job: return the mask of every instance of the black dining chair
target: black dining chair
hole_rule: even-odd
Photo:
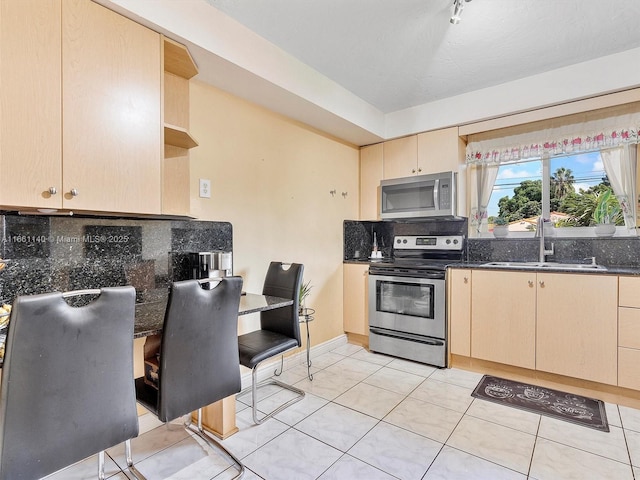
[[[287,264],[280,262],[271,262],[266,275],[263,287],[263,295],[279,297],[293,300],[293,304],[286,307],[260,312],[260,329],[238,336],[240,364],[252,370],[252,383],[251,387],[253,420],[257,425],[261,423],[302,399],[305,395],[304,391],[275,379],[271,378],[259,383],[257,374],[259,365],[266,360],[280,355],[283,363],[283,354],[301,346],[301,340],[299,324],[299,292],[303,277],[304,265],[295,263]],[[295,397],[258,419],[258,388],[267,385],[276,385],[296,393]]]
[[[130,459],[130,439],[138,435],[138,421],[133,374],[133,356],[135,289],[129,286],[17,297],[13,305],[8,329],[0,390],[0,480],[33,479],[42,477],[98,453],[98,478],[104,479],[104,450],[124,442],[130,469],[135,469]],[[85,306],[73,307],[64,299],[86,294],[99,296]]]
[[[169,422],[181,416],[189,414],[189,420],[184,426],[195,433],[212,447],[221,451],[232,460],[239,473],[235,478],[241,478],[244,473],[244,466],[235,456],[205,431],[202,425],[202,408],[241,391],[241,380],[238,357],[237,328],[238,314],[242,283],[242,277],[228,277],[217,279],[186,280],[171,283],[164,319],[158,366],[157,387],[146,382],[144,377],[135,379],[138,402],[164,422]],[[191,412],[197,412],[197,425],[193,426],[191,420]]]

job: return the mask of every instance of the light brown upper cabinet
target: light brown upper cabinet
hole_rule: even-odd
[[[384,179],[399,178],[448,171],[458,171],[458,166],[464,163],[465,149],[465,143],[459,136],[457,126],[445,129],[426,132],[416,135],[405,137],[384,142]]]
[[[384,179],[400,178],[423,173],[417,167],[417,135],[405,137],[384,142],[383,147],[384,160],[383,169]]]
[[[61,45],[61,0],[42,1],[38,0],[1,0],[0,6],[0,176],[2,183],[0,190],[0,204],[40,208],[61,208],[62,169]],[[53,196],[48,190],[57,192]]]
[[[88,0],[65,0],[62,5],[63,151],[63,207],[73,209],[150,214],[161,214],[161,169],[162,147],[161,110],[161,39],[159,34]]]
[[[362,147],[360,153],[360,220],[377,220],[379,216],[380,202],[380,182],[383,177],[383,143]]]
[[[3,186],[0,190],[0,204],[7,207],[50,208],[121,213],[161,214],[161,171],[162,149],[161,100],[161,48],[160,35],[89,0],[53,0],[44,2],[35,0],[1,0],[0,5],[0,164]]]
[[[460,165],[464,163],[465,151],[466,146],[464,141],[459,137],[458,130],[458,126],[445,129],[422,133],[417,135],[417,167],[421,174],[435,173],[447,171],[452,171],[457,172]]]
[[[186,47],[168,38],[163,37],[164,82],[163,89],[164,158],[163,163],[163,186],[162,213],[176,215],[190,215],[190,176],[189,149],[199,145],[189,132],[189,79],[198,73],[195,63]]]

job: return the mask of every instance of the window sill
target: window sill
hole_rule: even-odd
[[[621,238],[632,238],[637,236],[636,230],[630,230],[623,226],[618,226],[613,236],[607,237],[595,235],[595,227],[578,227],[554,228],[552,232],[545,233],[545,239],[550,240],[556,238],[589,238],[596,239]],[[536,238],[535,232],[509,232],[509,236],[501,238],[510,240],[517,239],[529,239]],[[479,234],[470,234],[470,238],[489,240],[495,240],[496,238],[492,232],[483,232]]]

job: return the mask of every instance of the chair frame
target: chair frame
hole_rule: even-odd
[[[131,438],[124,440],[127,465],[129,472],[134,476],[140,480],[145,480],[144,477],[139,474],[133,463],[131,453]],[[68,291],[60,293],[60,294],[63,299],[67,299],[73,297],[89,295],[95,296],[99,296],[103,293],[103,289],[81,289],[79,290]],[[96,453],[98,460],[98,480],[105,480],[105,450],[101,450]],[[137,435],[137,427],[136,429],[136,437]],[[69,468],[70,465],[64,468]]]
[[[192,419],[192,412],[188,416],[188,420],[184,422],[183,426],[186,430],[194,433],[209,445],[212,449],[217,450],[224,454],[231,462],[233,467],[238,471],[237,475],[233,477],[233,480],[239,479],[243,477],[245,472],[245,468],[242,462],[231,452],[215,438],[211,435],[203,428],[202,415],[203,408],[202,407],[195,410],[196,416],[196,424],[194,425]],[[189,281],[196,281],[201,286],[208,283],[215,283],[216,285],[225,280],[223,277],[213,277]],[[140,480],[145,480],[147,479],[134,468],[134,475]],[[136,379],[136,383],[144,379]],[[149,408],[142,402],[141,404],[146,408]],[[157,412],[151,412],[158,416]],[[129,463],[129,456],[127,460]]]
[[[252,382],[250,387],[252,400],[252,415],[254,423],[259,425],[268,419],[276,415],[290,406],[300,401],[306,396],[303,390],[271,377],[261,382],[258,381],[258,370],[260,365],[277,356],[275,355],[255,364],[252,368]],[[258,415],[258,389],[269,385],[275,385],[295,393],[295,397],[267,413],[260,419]],[[292,307],[294,310],[294,315],[298,315],[298,297],[304,269],[303,264],[295,264],[300,267],[299,274],[293,293],[294,297],[294,302]],[[298,344],[279,353],[281,356],[281,374],[284,364],[284,354],[297,349],[300,347],[300,338],[297,338]],[[269,268],[272,268],[273,264],[279,264],[281,269],[285,265],[295,265],[282,262],[271,262]],[[263,289],[263,294],[272,294],[265,291],[266,285]],[[248,388],[239,393],[242,394],[249,390]],[[297,328],[299,328],[299,321],[296,319]],[[273,374],[279,376],[276,369]],[[267,276],[270,274],[268,270]]]
[[[254,423],[260,424],[284,410],[290,406],[302,400],[305,396],[305,392],[298,388],[273,378],[269,378],[261,382],[257,379],[259,363],[254,366],[252,370],[252,384],[250,388],[252,396],[252,415]],[[298,395],[270,412],[266,414],[261,418],[258,418],[257,397],[257,393],[258,389],[270,385],[276,385],[282,388],[293,392]],[[282,352],[281,361],[283,365],[284,360],[284,354],[300,347],[295,347]],[[275,373],[277,376],[277,367]]]

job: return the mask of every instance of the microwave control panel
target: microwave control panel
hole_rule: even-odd
[[[440,182],[439,206],[441,210],[447,210],[451,209],[450,184],[443,181]]]

